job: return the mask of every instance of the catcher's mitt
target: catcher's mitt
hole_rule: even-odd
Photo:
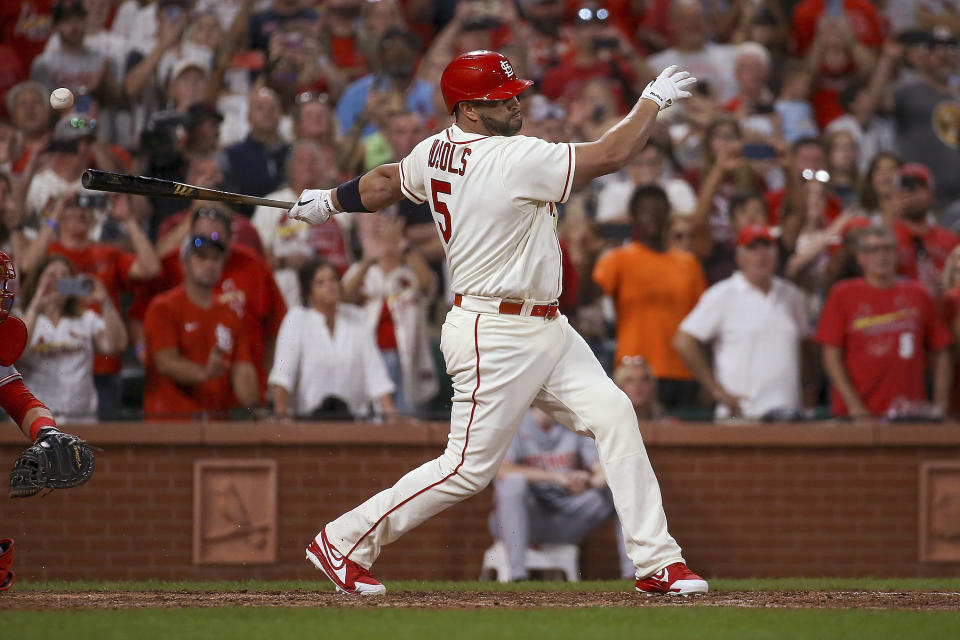
[[[78,486],[86,482],[92,476],[94,469],[94,457],[91,447],[77,437],[52,428],[40,429],[36,442],[28,448],[18,457],[10,474],[9,497],[28,497],[36,494],[45,488],[60,489]]]

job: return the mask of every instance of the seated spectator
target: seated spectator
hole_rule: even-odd
[[[665,193],[659,186],[639,187],[631,199],[630,210],[634,226],[634,241],[627,246],[611,250],[600,258],[594,268],[593,278],[612,299],[617,315],[615,363],[620,363],[625,356],[642,355],[651,365],[659,380],[660,401],[668,408],[693,405],[696,397],[696,383],[677,352],[671,347],[671,341],[681,321],[693,308],[706,285],[703,273],[695,257],[687,253],[668,249],[665,235],[669,214],[669,204]]]
[[[529,575],[525,562],[525,553],[530,546],[546,543],[579,544],[592,531],[614,514],[613,499],[604,477],[594,441],[590,437],[579,435],[555,422],[543,411],[535,408],[528,411],[521,422],[494,481],[494,510],[490,518],[491,533],[506,546],[512,581],[529,580]],[[621,528],[617,526],[620,577],[630,579],[635,578],[635,569],[625,550]]]
[[[240,318],[244,326],[253,364],[256,370],[261,394],[265,394],[267,375],[273,363],[273,350],[277,332],[286,310],[286,306],[266,261],[258,254],[244,245],[233,241],[232,217],[222,205],[208,202],[192,211],[188,237],[199,236],[215,238],[227,247],[226,263],[220,271],[220,278],[213,288],[216,301],[230,307]],[[181,283],[184,277],[182,260],[178,260],[178,252],[171,252],[162,257],[163,265],[163,276],[154,284],[152,295]],[[133,307],[128,315],[135,318]]]
[[[672,47],[649,57],[647,61],[654,73],[658,74],[669,65],[675,64],[700,79],[709,79],[711,84],[718,89],[718,97],[723,104],[735,95],[737,86],[734,74],[736,48],[730,45],[710,42],[710,29],[707,23],[702,3],[698,0],[673,0],[670,9],[670,32],[673,40]]]
[[[951,362],[948,348],[951,343],[950,332],[937,313],[932,299],[918,281],[896,279],[897,243],[893,232],[884,227],[869,227],[858,235],[857,259],[863,271],[864,277],[839,282],[830,290],[814,339],[823,346],[823,365],[832,385],[831,406],[832,415],[857,419],[882,416],[903,417],[934,412],[944,416],[950,390]],[[928,403],[925,379],[928,363],[932,370],[934,395],[932,408]]]
[[[134,218],[129,206],[130,196],[118,194],[107,201],[108,217],[124,229],[132,244],[135,253],[130,253],[112,244],[92,242],[90,238],[94,222],[94,202],[89,194],[78,194],[71,192],[59,198],[52,214],[29,246],[21,264],[25,273],[34,271],[45,255],[62,255],[69,259],[78,273],[93,276],[104,285],[115,307],[120,308],[120,292],[132,290],[136,283],[146,281],[160,274],[160,263],[152,245]],[[118,354],[99,354],[94,365],[101,417],[112,416],[121,406],[121,378],[122,361]]]
[[[905,163],[919,163],[930,169],[934,178],[938,205],[950,209],[960,198],[960,177],[954,169],[960,161],[960,130],[957,125],[959,112],[955,101],[953,81],[958,69],[957,51],[958,37],[948,29],[936,28],[928,38],[928,45],[915,74],[906,79],[894,89],[894,111],[897,150]]]
[[[572,31],[574,54],[571,58],[548,70],[543,75],[540,90],[549,99],[571,98],[579,94],[590,80],[605,79],[615,88],[618,107],[615,112],[605,114],[605,118],[610,118],[632,106],[635,100],[636,88],[656,76],[639,57],[630,41],[614,26],[608,22],[610,11],[596,4],[585,4],[577,10]]]
[[[752,117],[768,116],[773,112],[774,96],[769,87],[771,58],[766,48],[755,42],[746,42],[737,46],[734,61],[734,71],[737,84],[737,94],[723,106],[726,110],[733,113],[742,120]]]
[[[266,53],[268,48],[270,34],[292,22],[308,25],[316,21],[318,17],[317,11],[302,0],[271,0],[266,8],[255,13],[250,17],[249,30],[249,46],[253,49],[258,49]],[[338,1],[340,2],[331,2],[328,10],[332,10],[334,6],[355,5],[359,14],[359,3]]]
[[[77,94],[81,92],[95,96],[102,102],[111,104],[121,99],[122,93],[110,60],[101,53],[87,46],[84,38],[87,13],[82,0],[60,0],[54,4],[52,12],[54,31],[59,40],[59,47],[47,51],[33,60],[30,74],[32,79],[49,88],[65,87]]]
[[[672,176],[667,170],[667,151],[662,144],[650,139],[644,147],[630,162],[626,168],[618,173],[599,178],[592,183],[598,189],[595,219],[598,223],[629,220],[627,212],[630,197],[637,187],[652,184],[661,186],[667,194],[672,211],[692,214],[696,206],[696,195],[690,185],[685,180]]]
[[[629,398],[639,421],[655,421],[664,419],[664,410],[658,399],[657,386],[657,379],[650,364],[641,356],[629,356],[624,358],[614,371],[613,380],[617,385]]]
[[[708,281],[718,282],[731,276],[737,270],[735,241],[721,243],[712,241],[710,237],[704,238],[704,228],[693,225],[693,232],[690,240],[696,256],[701,254],[705,246],[710,248],[709,252],[701,261],[705,272],[708,276]],[[730,229],[735,239],[743,228],[752,225],[765,226],[768,218],[765,200],[758,191],[734,191],[729,203]]]
[[[785,188],[769,191],[765,194],[769,216],[768,224],[772,227],[779,226],[783,220],[794,212],[801,212],[805,210],[807,200],[806,195],[804,172],[809,171],[822,182],[829,182],[829,175],[824,173],[827,165],[824,147],[817,138],[803,138],[793,143],[784,166],[787,182]],[[828,194],[825,216],[826,222],[831,222],[843,211],[842,201],[832,194]]]
[[[858,80],[847,86],[838,96],[839,103],[845,113],[832,121],[825,130],[826,134],[841,130],[848,131],[857,141],[859,148],[858,166],[861,172],[865,172],[871,160],[881,151],[892,151],[897,147],[893,119],[879,112],[887,112],[893,101],[889,88],[896,75],[897,64],[902,56],[902,45],[889,43],[885,46],[882,54],[869,79]]]
[[[782,134],[787,143],[792,145],[799,140],[806,138],[815,138],[820,134],[810,100],[813,73],[803,64],[796,61],[788,61],[784,67],[780,91],[774,106],[775,112],[780,118]]]
[[[857,195],[856,189],[860,182],[859,167],[859,145],[856,137],[847,130],[839,130],[826,133],[824,145],[828,172],[830,177],[828,185],[829,191],[840,200],[844,209],[848,208],[856,201]]]
[[[884,27],[883,19],[876,5],[865,0],[843,0],[843,22],[850,25],[849,35],[864,45],[875,48],[881,46]],[[827,14],[828,2],[821,0],[802,0],[793,7],[793,25],[795,41],[798,50],[802,55],[812,46],[819,26],[824,20],[834,18]]]
[[[346,133],[353,127],[355,121],[367,106],[371,92],[385,93],[395,91],[401,94],[408,109],[420,114],[425,120],[431,120],[435,117],[434,96],[436,92],[435,84],[414,76],[419,49],[419,43],[415,35],[403,29],[392,28],[387,30],[380,42],[380,54],[385,63],[379,71],[362,77],[347,86],[337,105],[336,110],[340,131]],[[363,135],[370,135],[376,131],[376,126],[370,122],[363,130]]]
[[[185,128],[186,138],[183,151],[187,158],[191,159],[197,156],[207,156],[219,152],[219,142],[220,126],[224,118],[217,110],[201,102],[197,102],[188,107],[185,116]]]
[[[146,354],[145,417],[152,420],[184,420],[202,417],[226,418],[231,410],[257,406],[260,398],[250,345],[240,314],[229,305],[218,300],[215,291],[228,257],[227,245],[215,236],[198,234],[186,239],[181,252],[184,278],[181,284],[153,299],[145,315]]]
[[[267,259],[273,269],[274,277],[288,307],[298,306],[302,298],[297,270],[312,259],[321,258],[333,265],[340,274],[344,274],[352,261],[347,239],[349,216],[333,216],[323,224],[313,225],[289,218],[285,210],[261,206],[256,208],[252,220],[266,249]],[[304,189],[333,188],[339,183],[334,149],[328,145],[320,145],[311,141],[300,141],[293,146],[286,168],[287,185],[266,197],[277,200],[296,201]]]
[[[96,121],[74,113],[63,118],[57,123],[52,140],[49,145],[33,154],[21,177],[21,184],[29,185],[26,191],[26,201],[27,226],[37,231],[58,198],[68,192],[82,190],[81,177],[84,171],[94,165],[103,170],[124,171],[123,165],[106,144],[99,142],[95,136]],[[49,167],[43,167],[48,159]]]
[[[865,217],[878,224],[891,227],[900,216],[900,170],[902,162],[896,154],[889,152],[880,152],[870,162],[860,186],[858,203],[852,207],[852,212],[858,216]]]
[[[396,390],[394,394],[394,405],[399,413],[408,414],[419,412],[424,404],[435,396],[439,388],[430,345],[426,309],[436,293],[437,280],[426,261],[404,238],[403,221],[380,216],[375,232],[366,245],[363,260],[353,264],[344,276],[343,293],[345,299],[364,305],[368,327],[376,334],[378,346]]]
[[[540,80],[547,71],[572,58],[574,54],[574,44],[570,35],[563,25],[564,4],[562,0],[520,0],[517,4],[522,20],[510,25],[513,43],[519,50],[517,55],[510,56],[511,60],[516,62],[518,76]]]
[[[960,241],[957,235],[935,223],[936,217],[932,210],[934,203],[934,183],[930,171],[923,165],[912,163],[900,167],[900,216],[894,224],[893,229],[897,239],[898,248],[897,273],[910,278],[919,279],[930,294],[936,297],[942,293],[942,281],[941,274],[947,258]]]
[[[273,395],[275,415],[281,418],[298,417],[322,417],[325,407],[346,405],[352,416],[362,418],[372,416],[371,403],[375,401],[380,414],[389,422],[395,419],[396,411],[392,398],[395,389],[377,347],[375,337],[365,321],[361,309],[340,303],[341,294],[340,281],[333,266],[318,260],[306,264],[300,270],[303,306],[292,307],[283,320],[277,339],[275,360],[269,379]]]
[[[248,117],[250,132],[244,140],[229,146],[224,151],[224,172],[226,189],[251,195],[263,197],[279,188],[284,180],[283,172],[291,147],[280,137],[278,129],[282,113],[278,95],[271,89],[261,87],[250,93]],[[242,205],[238,208],[245,215],[252,216],[254,207]]]
[[[294,139],[298,141],[312,141],[322,145],[326,144],[338,148],[340,140],[340,134],[335,116],[333,112],[331,102],[326,94],[315,94],[311,92],[303,92],[297,96],[293,122]]]
[[[53,413],[57,423],[96,422],[98,415],[98,396],[94,380],[94,354],[118,354],[124,349],[127,337],[122,318],[102,282],[91,276],[78,276],[69,260],[60,255],[50,255],[43,259],[27,279],[24,288],[25,321],[29,336],[28,344],[18,363],[26,384]],[[96,303],[100,313],[89,308],[89,303]]]
[[[811,331],[802,294],[794,285],[774,275],[777,264],[777,246],[768,229],[762,226],[747,226],[740,231],[737,241],[737,273],[709,288],[700,298],[695,308],[683,321],[673,341],[674,346],[704,389],[708,391],[716,403],[716,420],[733,417],[761,418],[769,414],[789,415],[801,409],[801,343],[809,338]],[[712,359],[708,357],[706,347],[712,343]]]
[[[670,217],[668,229],[668,248],[694,253],[693,241],[694,237],[694,227],[692,215],[672,211]]]
[[[736,192],[753,191],[763,191],[766,187],[764,180],[750,165],[744,155],[741,130],[734,116],[727,115],[716,118],[707,128],[703,146],[703,162],[699,167],[687,171],[684,176],[697,193],[698,197],[693,219],[696,229],[695,248],[698,256],[705,260],[706,271],[709,283],[715,282],[730,274],[715,271],[715,264],[708,259],[718,245],[731,252],[736,237],[731,225],[730,201]]]
[[[839,101],[839,96],[846,88],[863,79],[874,65],[875,53],[868,47],[855,41],[849,21],[843,17],[826,16],[817,23],[816,34],[813,44],[806,54],[806,64],[814,74],[814,85],[811,100],[819,127],[823,130],[834,120],[844,115],[844,111]]]
[[[24,173],[29,162],[44,151],[49,142],[49,134],[52,129],[53,114],[49,102],[49,90],[38,82],[26,80],[13,86],[6,94],[5,105],[14,129],[18,132],[20,139],[19,156],[10,158],[11,165],[10,171],[14,176]]]
[[[326,0],[322,19],[319,23],[319,36],[325,47],[325,52],[334,66],[338,69],[350,80],[356,79],[371,70],[370,63],[364,56],[358,45],[358,31],[360,24],[359,18],[362,11],[362,0]]]

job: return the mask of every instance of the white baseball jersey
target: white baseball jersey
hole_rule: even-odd
[[[556,229],[557,216],[555,203],[565,201],[570,195],[575,165],[575,149],[571,143],[556,144],[525,136],[485,136],[465,132],[454,125],[422,141],[400,163],[402,193],[415,203],[429,203],[446,252],[453,291],[460,294],[519,300],[554,301],[561,293],[561,255]]]
[[[3,386],[15,380],[21,379],[21,374],[12,366],[6,366],[0,365],[0,386]]]

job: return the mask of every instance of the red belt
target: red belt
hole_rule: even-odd
[[[534,317],[554,318],[558,312],[558,303],[554,302],[549,304],[534,305],[531,309],[529,315]],[[523,303],[516,302],[502,301],[499,306],[499,313],[511,315],[522,315]],[[455,294],[454,306],[461,307],[462,298],[461,294]]]

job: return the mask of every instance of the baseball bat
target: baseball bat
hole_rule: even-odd
[[[199,187],[164,179],[89,169],[83,173],[81,181],[85,189],[131,194],[151,197],[215,201],[289,209],[296,203],[270,199]]]

